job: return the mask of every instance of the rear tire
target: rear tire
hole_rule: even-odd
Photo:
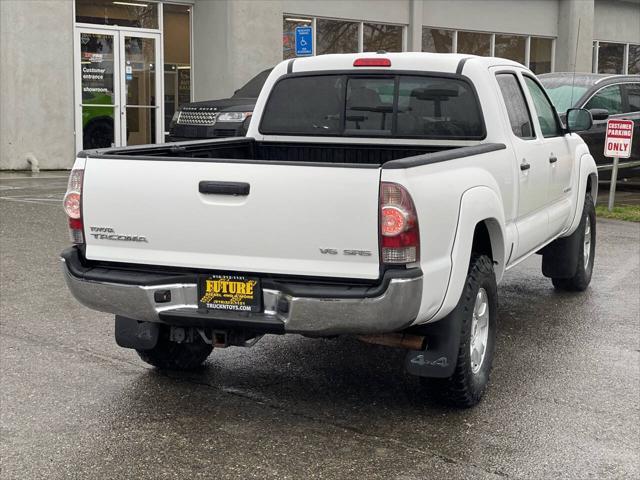
[[[481,399],[487,387],[494,355],[497,321],[497,287],[492,260],[486,255],[474,255],[471,260],[469,269],[463,292],[457,306],[450,315],[461,315],[461,334],[456,366],[453,375],[447,378],[422,378],[423,382],[441,399],[460,408],[474,407]]]
[[[160,369],[175,370],[192,370],[196,369],[202,365],[213,350],[211,345],[204,343],[201,338],[196,338],[192,343],[178,343],[170,341],[168,337],[169,329],[164,329],[160,334],[156,346],[148,350],[136,350],[142,360],[151,365]]]
[[[576,272],[572,277],[566,278],[552,278],[553,285],[557,290],[570,291],[582,291],[586,290],[591,280],[595,257],[596,235],[596,217],[594,204],[590,193],[586,193],[582,216],[577,232],[579,236],[579,246],[575,254],[578,256]]]

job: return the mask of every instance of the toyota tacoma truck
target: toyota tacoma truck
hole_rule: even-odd
[[[71,293],[86,307],[115,314],[115,339],[120,346],[135,349],[144,361],[161,369],[193,369],[203,364],[214,348],[252,345],[264,334],[300,334],[311,337],[358,336],[362,341],[406,349],[405,371],[422,378],[432,393],[462,408],[478,404],[487,386],[495,349],[498,320],[497,286],[505,272],[534,254],[542,254],[542,272],[558,290],[581,291],[589,287],[594,261],[596,230],[594,207],[598,186],[596,164],[583,140],[573,132],[588,129],[593,119],[586,109],[568,109],[564,125],[535,76],[521,65],[505,59],[449,54],[411,53],[365,53],[322,56],[284,61],[273,69],[260,93],[246,137],[105,149],[78,153],[63,202],[74,246],[61,253],[64,275]]]

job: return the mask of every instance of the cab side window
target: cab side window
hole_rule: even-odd
[[[628,103],[628,107],[625,113],[640,112],[640,83],[631,83],[625,85],[627,96]]]
[[[620,85],[611,85],[600,90],[588,101],[584,108],[589,109],[607,109],[610,115],[623,113],[622,95]]]
[[[506,106],[512,131],[518,137],[524,139],[531,139],[535,137],[530,114],[524,95],[517,78],[515,74],[509,73],[501,73],[496,75],[497,80]]]
[[[531,95],[536,113],[539,121],[542,133],[544,137],[552,137],[561,135],[561,131],[559,123],[553,107],[545,93],[535,80],[534,80],[528,76],[524,76],[525,83]]]

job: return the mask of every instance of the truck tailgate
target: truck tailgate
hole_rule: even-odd
[[[290,165],[188,160],[180,161],[89,158],[86,164],[83,191],[83,211],[87,258],[92,260],[194,268],[227,272],[256,272],[310,276],[374,279],[379,277],[378,222],[379,168],[372,168]],[[245,188],[248,183],[248,195],[234,195],[216,192],[232,187]],[[201,187],[200,182],[214,182]],[[202,189],[215,192],[201,194]]]

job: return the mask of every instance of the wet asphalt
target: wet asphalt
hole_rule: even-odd
[[[540,272],[540,258],[535,256],[507,274],[499,289],[499,334],[490,388],[479,407],[462,411],[441,406],[402,369],[403,351],[368,345],[348,337],[331,340],[267,336],[251,349],[216,349],[200,372],[188,374],[156,371],[142,362],[132,350],[120,349],[113,340],[113,317],[83,308],[68,293],[59,269],[58,253],[68,245],[65,218],[59,204],[66,186],[66,172],[50,172],[37,175],[0,173],[1,270],[0,311],[0,479],[85,478],[108,479],[141,478],[371,479],[640,478],[640,225],[599,219],[596,265],[591,288],[582,294],[557,293]]]

